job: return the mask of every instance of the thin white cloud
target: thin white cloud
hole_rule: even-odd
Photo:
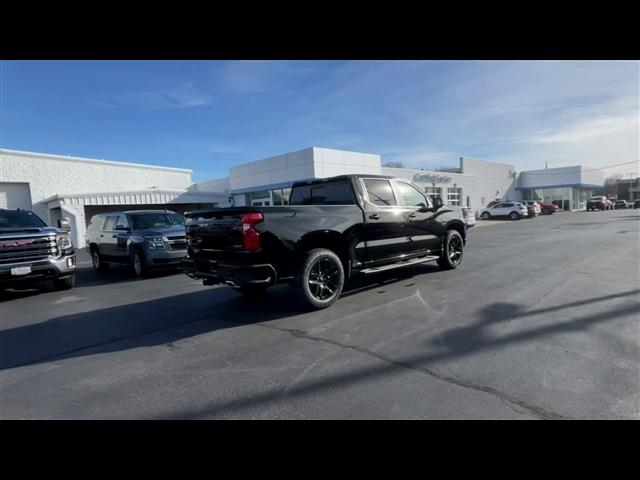
[[[215,74],[217,89],[236,94],[251,94],[268,92],[273,93],[277,91],[286,91],[289,83],[297,77],[311,73],[314,67],[307,62],[255,61],[235,61],[224,64],[221,69],[216,69]]]
[[[544,144],[558,144],[583,142],[605,137],[612,138],[610,137],[620,133],[627,133],[630,135],[638,135],[638,119],[637,115],[629,114],[631,115],[597,118],[583,121],[576,123],[565,129],[560,129],[556,132],[540,136],[531,140],[531,143]]]
[[[194,83],[190,81],[186,81],[174,88],[163,90],[154,90],[130,92],[114,95],[108,95],[93,101],[93,104],[105,108],[115,108],[124,107],[141,109],[146,110],[169,110],[208,106],[214,104],[214,97],[209,93],[195,87]]]

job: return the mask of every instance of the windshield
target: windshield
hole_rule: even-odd
[[[132,228],[138,230],[142,229],[163,228],[167,228],[176,225],[184,225],[184,219],[180,215],[173,213],[166,213],[153,213],[133,214],[129,216]]]
[[[27,228],[41,228],[46,227],[46,224],[36,215],[32,212],[19,210],[0,210],[0,229]]]

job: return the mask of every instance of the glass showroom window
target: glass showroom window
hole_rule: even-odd
[[[432,203],[436,196],[437,197],[442,197],[442,188],[440,187],[425,187],[425,193],[427,197],[429,197]]]
[[[273,205],[283,205],[283,201],[282,190],[280,189],[275,189],[271,191],[271,193],[273,201]]]
[[[289,205],[289,198],[291,191],[289,187],[284,189],[275,189],[271,191],[273,200],[273,205]]]
[[[460,188],[447,188],[447,204],[451,205],[455,205],[459,206],[462,195],[462,189]]]
[[[291,193],[291,188],[284,188],[282,189],[283,195],[283,203],[284,205],[288,205],[289,204],[289,200]]]

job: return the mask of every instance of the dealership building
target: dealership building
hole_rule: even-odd
[[[313,147],[298,151],[232,166],[227,177],[193,183],[192,170],[177,168],[0,149],[0,208],[15,208],[32,209],[51,225],[63,217],[69,218],[75,245],[83,247],[85,243],[85,231],[90,218],[97,213],[113,210],[167,208],[181,213],[191,209],[215,206],[267,206],[287,204],[291,186],[295,181],[347,174],[390,175],[409,179],[431,197],[439,196],[448,204],[468,207],[477,212],[489,202],[496,199],[510,200],[531,199],[553,202],[568,210],[584,209],[588,197],[596,190],[604,187],[603,175],[580,166],[518,172],[513,165],[464,157],[460,157],[458,166],[435,171],[384,167],[380,155],[324,148]]]

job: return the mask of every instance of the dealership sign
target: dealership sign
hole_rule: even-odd
[[[451,181],[451,177],[441,175],[433,174],[415,174],[413,177],[413,181],[417,183],[448,183]]]

